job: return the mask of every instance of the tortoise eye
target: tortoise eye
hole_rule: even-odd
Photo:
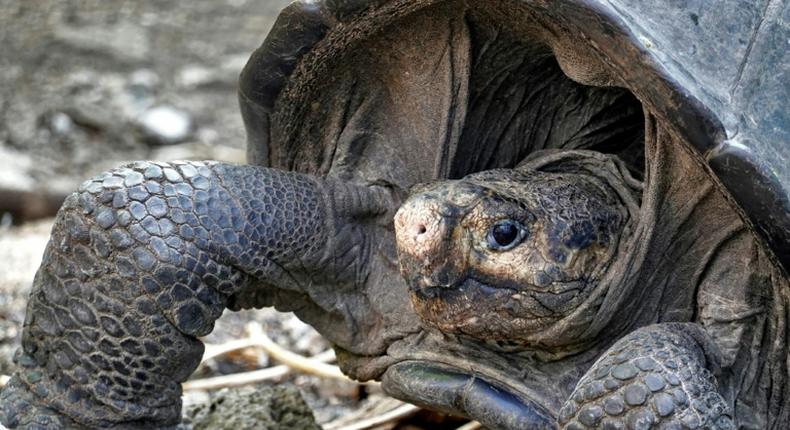
[[[498,251],[503,251],[511,249],[520,243],[527,235],[528,231],[521,223],[511,220],[502,220],[494,224],[488,234],[487,239],[487,244],[490,249]]]

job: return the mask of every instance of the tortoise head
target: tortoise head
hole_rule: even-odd
[[[589,323],[591,308],[580,306],[589,300],[615,257],[628,214],[614,191],[600,179],[584,174],[500,169],[474,174],[460,180],[440,182],[423,187],[403,204],[395,218],[396,234],[401,272],[407,281],[414,310],[426,324],[441,331],[504,344],[555,347],[574,341],[568,329]]]

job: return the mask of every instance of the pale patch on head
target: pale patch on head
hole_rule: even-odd
[[[405,204],[397,213],[395,217],[396,240],[402,244],[402,251],[414,256],[426,256],[439,247],[444,238],[447,227],[442,225],[443,220],[439,213],[439,203],[430,201],[422,200],[407,206]]]

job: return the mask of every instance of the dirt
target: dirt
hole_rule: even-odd
[[[256,389],[249,387],[223,391],[208,404],[192,409],[187,413],[189,422],[194,430],[224,429],[233,430],[250,429],[273,430],[289,430],[293,429],[320,430],[311,411],[301,397],[299,391],[292,387],[275,386]]]
[[[169,0],[122,1],[118,0],[0,0],[0,158],[0,189],[24,190],[45,193],[66,193],[86,178],[130,160],[157,159],[209,158],[241,162],[244,158],[244,132],[237,105],[236,90],[238,74],[252,51],[262,42],[279,10],[289,2],[282,0],[251,1],[241,0],[196,0],[186,3]],[[187,133],[174,141],[152,136],[144,130],[145,113],[161,106],[186,115],[189,125]]]

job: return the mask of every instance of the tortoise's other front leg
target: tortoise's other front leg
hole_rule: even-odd
[[[299,289],[315,277],[359,276],[360,256],[347,250],[355,229],[340,222],[341,216],[353,217],[355,212],[373,211],[382,194],[335,181],[265,168],[201,162],[157,163],[140,162],[106,173],[83,184],[78,192],[71,195],[60,210],[29,300],[21,345],[15,360],[20,368],[0,396],[0,422],[11,428],[57,428],[78,427],[159,428],[179,423],[181,384],[199,364],[204,347],[197,337],[209,333],[227,305],[235,308],[269,303],[274,285],[292,294],[310,294]]]
[[[620,340],[597,361],[581,380],[560,412],[560,423],[566,430],[599,428],[605,429],[735,429],[727,403],[717,388],[717,382],[712,372],[718,366],[716,349],[702,328],[693,323],[663,323],[639,329]]]

